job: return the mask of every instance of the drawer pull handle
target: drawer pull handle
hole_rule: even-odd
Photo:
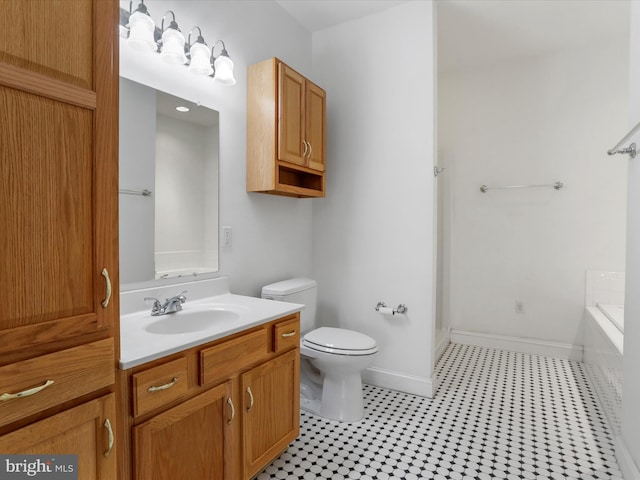
[[[148,388],[148,392],[153,392],[166,390],[170,388],[176,384],[178,380],[178,378],[177,377],[173,377],[171,381],[165,384],[158,386],[152,386]]]
[[[105,459],[106,457],[107,459],[112,451],[114,443],[114,436],[110,420],[107,418],[106,420],[105,418],[104,426],[107,431],[108,437],[108,446],[107,451],[104,452]]]
[[[281,336],[284,338],[295,336],[297,332],[295,330],[288,333],[283,333]]]
[[[108,305],[111,297],[112,292],[112,288],[110,279],[109,274],[106,268],[103,268],[102,272],[101,273],[105,279],[106,285],[106,296],[105,300],[101,303],[103,307],[103,308],[107,308]]]
[[[254,398],[251,390],[250,387],[247,387],[247,392],[249,395],[250,399],[250,403],[247,409],[247,412],[249,412],[253,406],[254,404]]]
[[[53,384],[54,384],[54,380],[48,380],[42,385],[13,394],[7,393],[0,395],[0,401],[5,401],[17,398],[27,397],[35,394],[39,392]]]
[[[227,402],[231,409],[231,415],[230,419],[227,420],[227,424],[230,425],[235,416],[235,410],[231,397],[229,397],[227,401]]]

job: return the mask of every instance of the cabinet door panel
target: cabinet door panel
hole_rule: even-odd
[[[0,304],[12,306],[3,313],[2,327],[7,328],[19,327],[31,323],[93,312],[92,185],[92,147],[93,111],[12,89],[0,87],[0,115],[7,120],[0,131],[0,143],[9,158],[0,162],[0,216],[5,226],[0,231],[0,244],[6,252],[0,284]]]
[[[114,446],[106,457],[105,453],[109,450],[109,436],[105,426],[105,419],[110,420],[112,431],[116,428],[115,421],[115,395],[111,394],[86,403],[36,423],[0,437],[0,451],[7,454],[78,454],[78,475],[81,480],[111,480],[117,478],[116,451]]]
[[[245,478],[249,478],[257,473],[292,441],[299,435],[299,350],[295,349],[249,371],[242,376],[244,424]]]
[[[315,170],[321,171],[325,171],[325,159],[326,155],[325,151],[326,137],[326,94],[322,89],[311,82],[307,80],[306,111],[306,137],[310,147],[310,151],[308,155],[308,167]]]
[[[306,162],[304,155],[308,147],[305,147],[304,113],[305,79],[299,74],[280,62],[279,67],[279,72],[278,145],[278,159],[284,161],[304,166]]]
[[[118,3],[114,0],[36,0],[24,1],[0,0],[0,20],[5,28],[0,30],[0,116],[4,120],[0,132],[0,217],[3,221],[0,236],[2,272],[0,276],[0,304],[12,306],[0,317],[0,353],[11,352],[24,359],[38,346],[90,334],[94,339],[115,334],[118,311],[117,224],[117,33]],[[106,266],[114,287],[108,308],[101,304],[107,297],[106,279],[100,274]]]
[[[28,0],[30,1],[0,0],[0,62],[27,69],[69,83],[87,88],[93,85],[93,24],[94,12],[92,0],[74,1]]]
[[[230,396],[231,382],[227,382],[195,397],[169,410],[134,428],[134,460],[136,480],[174,480],[179,479],[222,480],[226,478],[224,457],[229,427],[227,420],[231,417],[227,400]]]

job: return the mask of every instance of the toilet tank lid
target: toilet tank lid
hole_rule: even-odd
[[[287,295],[303,291],[317,286],[317,282],[314,280],[306,278],[295,278],[277,282],[267,285],[262,288],[262,295]]]

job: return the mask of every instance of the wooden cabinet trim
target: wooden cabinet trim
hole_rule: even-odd
[[[96,95],[94,91],[72,85],[29,70],[25,70],[15,66],[0,63],[0,84],[12,88],[24,91],[54,100],[92,110],[96,109]]]

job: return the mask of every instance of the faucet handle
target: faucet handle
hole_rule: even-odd
[[[155,313],[160,311],[162,307],[161,303],[160,302],[157,298],[153,297],[145,297],[144,300],[147,305],[149,305],[152,301],[152,313]]]

